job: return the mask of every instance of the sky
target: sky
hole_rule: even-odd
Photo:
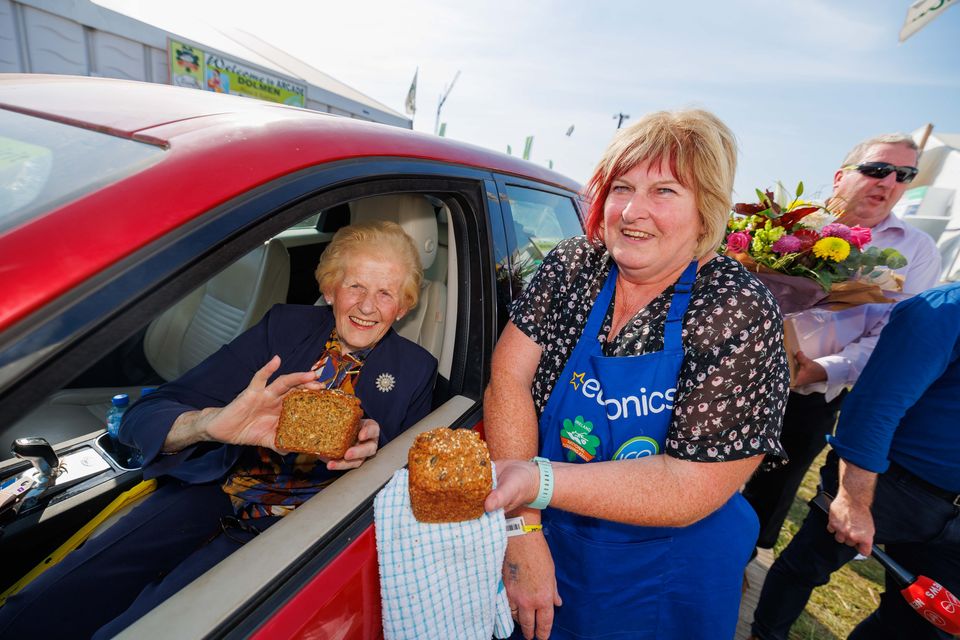
[[[530,159],[584,183],[616,130],[618,113],[630,114],[625,126],[651,111],[692,107],[712,110],[732,129],[738,140],[740,154],[734,201],[755,199],[754,190],[780,181],[792,188],[801,179],[809,196],[829,196],[833,175],[849,149],[860,140],[877,134],[900,131],[909,133],[932,122],[935,132],[960,133],[960,10],[953,7],[903,44],[897,40],[911,0],[795,0],[655,1],[493,0],[472,3],[422,0],[329,2],[293,0],[99,0],[103,5],[143,11],[150,7],[191,19],[241,28],[256,35],[401,113],[415,70],[419,69],[414,130],[434,132],[439,98],[460,71],[440,114],[449,138],[520,155],[526,136],[535,136]]]

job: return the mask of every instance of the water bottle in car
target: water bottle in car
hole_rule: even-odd
[[[122,393],[114,396],[111,400],[111,406],[107,413],[106,420],[106,430],[111,439],[114,443],[118,442],[119,427],[124,413],[129,405],[129,398],[127,394]]]

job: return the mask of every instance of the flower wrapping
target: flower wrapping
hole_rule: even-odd
[[[784,342],[787,353],[791,379],[795,379],[796,371],[796,363],[794,355],[798,350],[813,359],[837,353],[852,342],[876,329],[885,321],[892,308],[890,302],[876,303],[868,302],[851,306],[831,307],[814,307],[784,315]],[[905,298],[904,294],[892,294],[898,299]]]

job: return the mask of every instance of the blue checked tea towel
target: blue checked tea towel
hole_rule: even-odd
[[[408,487],[408,471],[404,468],[396,472],[374,500],[376,540],[380,573],[384,640],[441,639],[486,640],[509,637],[514,629],[506,593],[501,580],[501,570],[506,548],[505,518],[502,509],[474,520],[455,523],[420,523],[415,519],[410,506]]]

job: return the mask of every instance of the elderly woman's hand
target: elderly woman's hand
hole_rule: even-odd
[[[497,488],[490,493],[484,502],[485,510],[489,512],[502,508],[508,513],[535,500],[539,489],[539,472],[536,464],[532,462],[519,460],[502,460],[494,462],[497,475]]]
[[[328,461],[327,466],[328,470],[340,471],[352,469],[358,467],[367,459],[374,456],[377,452],[380,429],[379,424],[373,419],[362,419],[357,443],[346,451],[343,459]]]
[[[177,418],[164,444],[164,451],[175,451],[199,441],[213,441],[231,444],[260,446],[274,448],[274,440],[283,398],[290,390],[297,388],[320,389],[320,385],[315,382],[315,372],[303,372],[281,375],[268,384],[269,379],[279,368],[281,361],[279,356],[274,356],[270,361],[255,373],[247,387],[231,402],[223,407],[186,412]]]

